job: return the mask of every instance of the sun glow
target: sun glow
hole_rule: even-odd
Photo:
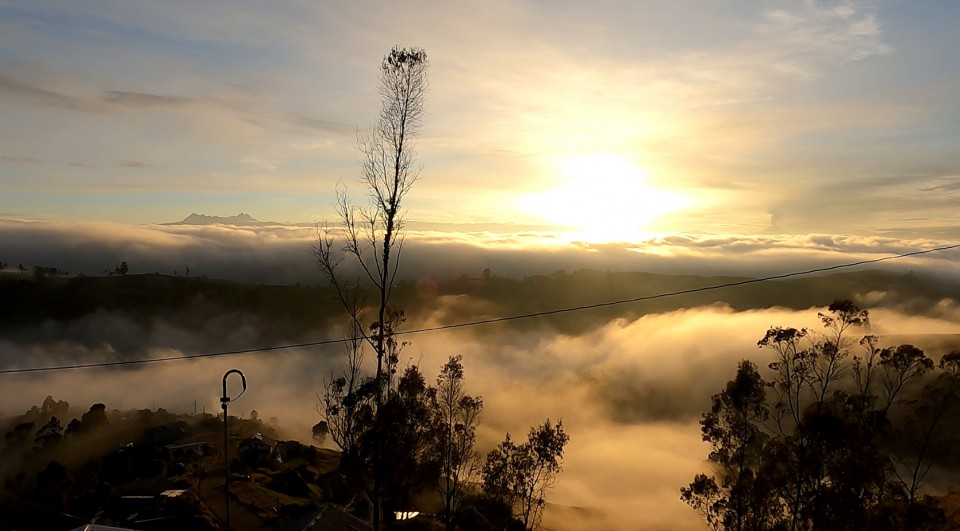
[[[606,154],[564,156],[555,162],[559,184],[553,189],[523,197],[521,206],[525,211],[550,223],[563,226],[570,238],[595,243],[636,241],[650,231],[652,221],[660,216],[687,207],[691,199],[647,184],[648,175],[624,156]]]

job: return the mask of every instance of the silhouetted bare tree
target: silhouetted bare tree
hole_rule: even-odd
[[[368,199],[367,207],[359,207],[352,203],[343,188],[337,188],[338,227],[320,226],[315,252],[320,267],[335,288],[345,309],[364,340],[375,352],[377,365],[374,381],[375,424],[380,427],[379,415],[391,373],[391,354],[403,346],[394,339],[396,328],[402,321],[402,314],[391,307],[391,296],[396,277],[403,240],[403,201],[419,175],[414,140],[424,117],[424,101],[428,87],[426,54],[422,49],[395,47],[382,60],[380,75],[380,93],[382,106],[379,117],[368,133],[359,136],[358,143],[363,156],[361,163],[361,177]],[[374,451],[373,523],[376,530],[380,527],[381,450]],[[340,267],[348,258],[359,271],[363,281],[350,282],[341,272]],[[373,291],[375,317],[371,319],[365,315],[365,288]]]

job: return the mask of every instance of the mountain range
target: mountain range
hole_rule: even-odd
[[[220,216],[211,216],[203,214],[192,213],[180,222],[162,223],[162,225],[214,225],[216,224],[242,226],[254,226],[275,225],[278,223],[270,222],[262,222],[245,213],[241,213],[237,215],[224,217]]]

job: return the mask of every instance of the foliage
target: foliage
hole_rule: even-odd
[[[50,416],[50,420],[36,431],[35,440],[39,448],[48,448],[57,444],[62,438],[64,430],[57,416]]]
[[[415,492],[429,492],[436,483],[439,471],[433,450],[438,433],[438,424],[434,421],[435,413],[432,409],[434,388],[428,386],[418,367],[414,365],[405,369],[382,407],[382,419],[378,427],[365,432],[367,439],[362,443],[369,448],[377,448],[376,442],[368,439],[377,439],[383,451],[383,477],[385,514],[391,514],[395,511],[407,511],[411,509]]]
[[[748,361],[742,361],[734,378],[722,393],[714,396],[711,411],[705,414],[701,422],[703,439],[714,446],[708,458],[716,465],[719,479],[700,474],[689,487],[681,489],[682,499],[696,508],[713,528],[740,529],[758,529],[758,523],[771,518],[780,507],[767,496],[769,486],[755,473],[762,461],[762,451],[767,438],[759,425],[769,417],[765,394],[765,385],[754,364]]]
[[[878,337],[868,335],[856,342],[849,336],[852,330],[869,326],[869,313],[846,300],[838,300],[819,315],[824,331],[778,327],[770,328],[757,345],[774,352],[769,382],[764,380],[751,362],[743,361],[724,391],[713,397],[712,409],[701,417],[703,440],[711,444],[712,474],[698,474],[690,485],[681,489],[681,499],[703,515],[713,529],[761,530],[770,529],[934,529],[944,516],[920,491],[924,479],[943,445],[943,421],[953,410],[960,385],[960,353],[943,356],[938,374],[931,376],[935,363],[920,349],[912,345],[878,348]]]
[[[452,529],[465,493],[465,484],[476,470],[477,454],[473,449],[476,428],[483,400],[467,395],[463,386],[464,372],[460,356],[451,357],[441,369],[436,387],[428,385],[417,365],[408,366],[385,393],[379,423],[375,415],[375,378],[363,375],[360,366],[362,357],[356,343],[347,350],[346,362],[341,370],[345,375],[328,381],[319,408],[324,422],[316,427],[342,448],[340,469],[351,478],[353,486],[370,494],[377,449],[382,447],[383,457],[381,502],[385,513],[410,510],[417,494],[439,490],[444,502],[444,522]]]
[[[371,426],[373,417],[372,390],[376,383],[362,375],[363,351],[358,332],[350,337],[344,356],[344,361],[339,368],[339,376],[331,375],[331,379],[325,383],[324,392],[319,401],[319,412],[323,418],[322,433],[330,436],[332,440],[342,451],[342,463],[347,470],[351,470],[359,466],[359,440],[362,430]]]
[[[545,503],[545,494],[555,482],[562,468],[563,451],[570,438],[564,431],[562,421],[553,426],[548,418],[542,426],[531,428],[527,441],[519,445],[513,442],[509,434],[499,446],[488,454],[482,472],[483,487],[487,496],[512,508],[514,517],[522,523],[525,529],[535,529],[539,526]]]
[[[469,396],[465,392],[463,382],[464,375],[461,355],[450,358],[442,368],[437,379],[436,390],[432,396],[432,410],[438,430],[433,450],[435,459],[439,466],[438,490],[444,503],[444,520],[448,530],[454,529],[454,518],[464,495],[464,484],[475,476],[479,463],[479,455],[473,449],[476,438],[476,429],[483,404],[482,398]]]

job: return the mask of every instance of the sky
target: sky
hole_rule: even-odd
[[[493,232],[557,231],[586,242],[636,241],[652,234],[771,235],[823,234],[949,242],[960,237],[956,205],[960,197],[960,79],[960,4],[950,1],[765,1],[481,2],[108,2],[0,1],[0,216],[3,220],[143,224],[178,221],[192,212],[223,216],[246,212],[258,219],[287,223],[312,223],[330,217],[337,182],[359,197],[357,136],[380,111],[377,84],[380,59],[394,45],[424,47],[430,59],[427,115],[417,145],[423,175],[407,198],[408,220],[443,228],[483,225]]]

